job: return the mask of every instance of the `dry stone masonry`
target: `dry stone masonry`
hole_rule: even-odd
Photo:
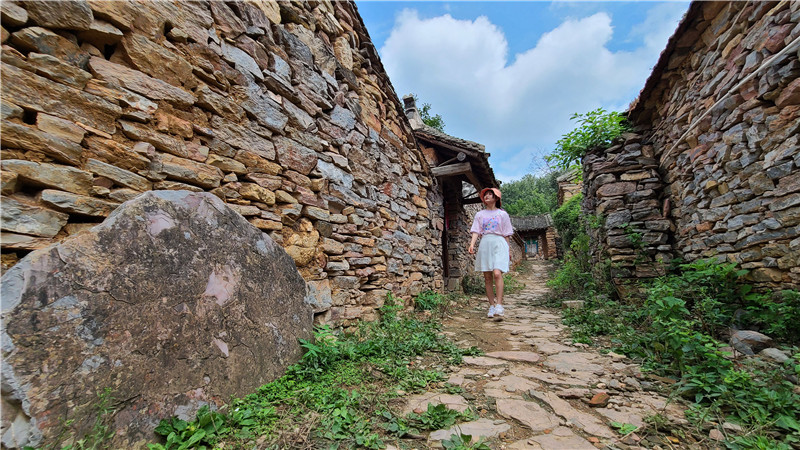
[[[45,247],[99,223],[123,202],[150,190],[183,190],[213,193],[286,249],[306,281],[320,321],[346,322],[372,318],[389,290],[401,296],[442,287],[440,193],[417,146],[411,129],[353,2],[280,2],[260,0],[233,2],[114,2],[81,0],[72,2],[2,1],[2,244],[4,269],[30,251]]]
[[[629,135],[606,152],[594,152],[584,160],[586,211],[602,214],[606,224],[598,231],[603,245],[595,253],[608,252],[616,266],[616,282],[621,285],[626,277],[649,277],[660,273],[658,260],[679,256],[688,261],[711,257],[737,263],[750,271],[749,278],[767,288],[800,288],[800,78],[800,2],[693,2],[628,116],[638,133]]]

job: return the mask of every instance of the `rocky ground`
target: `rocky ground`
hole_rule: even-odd
[[[530,262],[516,277],[527,286],[520,292],[506,297],[506,313],[502,322],[486,318],[487,304],[483,297],[475,296],[452,310],[444,320],[444,332],[463,347],[476,346],[485,351],[485,356],[465,357],[465,364],[455,369],[448,380],[460,394],[444,394],[437,390],[407,398],[406,412],[423,412],[429,404],[444,403],[452,409],[464,410],[471,407],[478,412],[479,419],[430,433],[425,448],[439,448],[443,440],[458,432],[482,438],[493,449],[694,448],[715,448],[714,442],[699,442],[690,435],[683,412],[686,407],[669,398],[663,382],[642,374],[639,367],[623,355],[602,352],[597,348],[571,343],[568,330],[561,322],[561,310],[543,306],[549,266],[543,262]]]

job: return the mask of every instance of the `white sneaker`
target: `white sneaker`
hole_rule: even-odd
[[[498,316],[503,316],[504,314],[504,307],[500,304],[499,304],[495,306],[494,314]]]
[[[495,305],[491,305],[488,312],[487,316],[490,318],[493,318],[496,312],[496,310]]]

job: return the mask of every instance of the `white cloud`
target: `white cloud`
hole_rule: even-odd
[[[508,57],[508,44],[502,31],[483,16],[471,20],[458,20],[448,15],[423,20],[415,10],[405,10],[397,17],[394,29],[381,50],[382,61],[399,95],[414,93],[445,119],[448,134],[482,143],[492,155],[492,162],[496,175],[502,180],[516,179],[528,172],[531,153],[531,148],[551,150],[559,137],[574,127],[568,118],[575,112],[584,112],[600,107],[608,109],[624,109],[642,87],[683,10],[668,5],[654,7],[644,23],[632,30],[631,37],[643,43],[637,50],[612,52],[606,47],[613,36],[612,19],[607,13],[599,12],[587,17],[566,20],[556,28],[542,35],[535,47],[515,56],[512,62]]]

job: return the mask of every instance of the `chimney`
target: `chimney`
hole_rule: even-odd
[[[424,124],[415,103],[415,98],[411,95],[407,95],[403,97],[405,113],[413,129],[418,129],[422,128]]]

